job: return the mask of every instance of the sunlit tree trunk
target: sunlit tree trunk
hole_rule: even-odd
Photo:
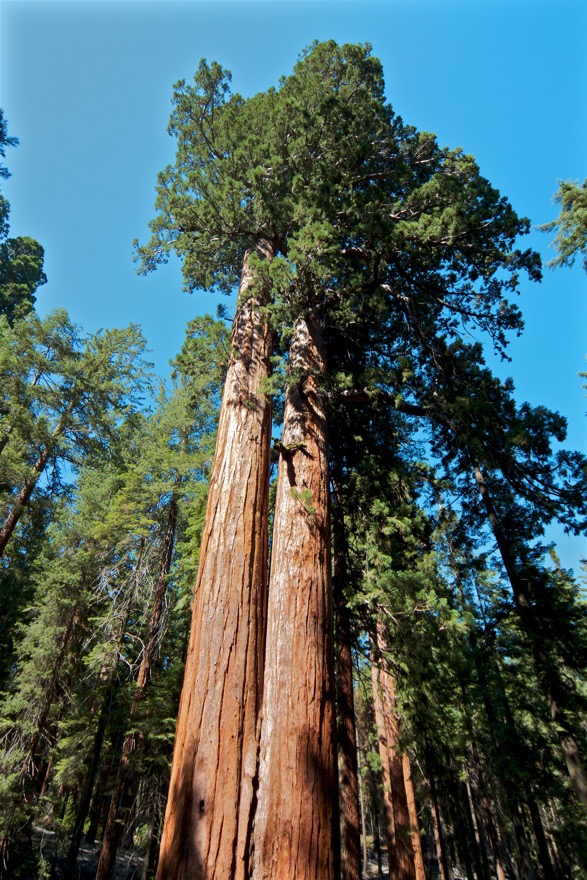
[[[291,377],[287,388],[276,501],[269,596],[266,658],[257,809],[255,818],[253,877],[257,880],[333,880],[336,871],[334,846],[337,798],[328,495],[328,458],[325,414],[318,381],[324,370],[324,345],[318,320],[313,317],[295,322],[290,350]]]
[[[250,252],[246,252],[232,337],[233,351],[228,368],[221,409],[215,458],[211,477],[195,593],[192,626],[178,720],[170,784],[157,876],[158,880],[229,880],[245,876],[257,754],[257,724],[261,693],[266,603],[268,486],[271,433],[271,406],[265,385],[270,365],[272,332],[259,310],[269,297],[269,291],[252,293],[253,271]],[[274,252],[271,244],[261,240],[255,249],[261,259],[271,259]]]

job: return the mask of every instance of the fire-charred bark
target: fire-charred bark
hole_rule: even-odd
[[[291,379],[287,389],[275,512],[269,599],[258,796],[254,830],[253,875],[256,880],[333,880],[335,875],[336,767],[328,494],[328,460],[326,420],[319,384],[324,368],[324,343],[317,318],[296,321],[290,349]]]
[[[192,627],[179,713],[168,800],[157,875],[158,880],[223,880],[244,877],[257,753],[257,724],[261,693],[267,581],[267,525],[271,419],[271,404],[264,387],[269,371],[273,332],[259,310],[268,298],[268,291],[252,293],[253,275],[249,251],[245,257],[232,338],[233,351],[228,368],[221,409],[215,458],[211,477],[195,595]],[[274,248],[264,240],[255,247],[261,258],[271,259]]]

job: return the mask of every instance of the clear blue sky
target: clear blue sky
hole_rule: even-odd
[[[184,0],[102,0],[0,0],[0,105],[4,108],[11,134],[20,138],[20,146],[7,154],[12,177],[3,187],[12,207],[11,234],[31,234],[45,246],[48,283],[38,294],[39,312],[63,305],[86,330],[140,323],[160,375],[168,374],[168,361],[179,350],[186,322],[197,313],[215,310],[218,297],[183,294],[178,265],[168,265],[147,278],[135,276],[131,240],[147,238],[157,172],[173,159],[174,143],[166,133],[172,87],[179,78],[190,79],[201,57],[218,61],[233,72],[233,87],[246,96],[273,85],[291,69],[299,52],[315,39],[370,43],[384,66],[388,99],[406,122],[436,133],[441,143],[474,154],[484,173],[534,225],[557,216],[551,198],[559,179],[583,180],[587,175],[587,4],[582,0],[290,0]],[[569,418],[569,445],[586,451],[586,401],[577,372],[586,368],[587,286],[585,274],[578,268],[546,271],[543,285],[525,283],[519,301],[526,320],[526,332],[510,346],[513,362],[498,370],[515,378],[518,399],[547,405]],[[524,241],[550,259],[549,236],[535,231]],[[574,564],[585,547],[577,541],[564,553],[565,564]]]

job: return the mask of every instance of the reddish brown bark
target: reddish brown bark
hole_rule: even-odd
[[[158,880],[225,880],[245,876],[257,751],[257,721],[261,695],[266,603],[268,486],[271,433],[271,404],[263,386],[269,372],[272,338],[270,328],[259,313],[260,298],[245,298],[253,280],[248,252],[244,261],[239,301],[232,334],[233,353],[227,372],[203,534],[184,684],[181,698],[168,800],[157,875]],[[274,255],[270,244],[261,241],[256,251],[268,260]]]
[[[407,752],[404,752],[402,756],[402,765],[408,812],[410,821],[412,846],[414,857],[414,864],[416,880],[426,880],[426,878],[419,827],[419,822],[414,788],[410,762]]]
[[[253,877],[257,880],[333,880],[335,875],[336,755],[333,701],[334,692],[328,498],[328,465],[326,421],[318,380],[324,369],[324,347],[317,319],[296,321],[290,349],[291,370],[296,379],[287,389],[275,512],[268,613],[267,642],[260,757],[258,798],[254,830]]]
[[[389,872],[390,880],[416,880],[416,866],[412,841],[413,830],[411,826],[404,776],[403,760],[399,750],[399,720],[397,714],[394,682],[385,659],[380,653],[386,649],[382,628],[378,623],[376,659],[372,666],[372,679],[375,715],[383,781],[389,856]]]
[[[49,446],[41,451],[33,467],[32,472],[29,476],[25,478],[24,484],[19,492],[11,509],[10,509],[0,530],[0,556],[4,555],[5,549],[29,501],[33,491],[40,477],[50,458],[53,448]]]

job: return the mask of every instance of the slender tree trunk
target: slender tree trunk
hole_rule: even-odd
[[[486,669],[480,654],[475,633],[472,630],[469,634],[469,640],[487,717],[496,754],[509,751],[503,740],[504,722],[496,710],[489,682],[487,678]],[[505,799],[511,819],[520,859],[520,870],[523,880],[535,880],[536,874],[520,812],[517,796],[517,786],[511,786],[511,780],[502,778],[501,783]],[[519,738],[504,688],[501,672],[498,665],[494,663],[495,674],[499,683],[501,695],[501,700],[507,725],[511,729],[511,739],[518,742]]]
[[[94,844],[101,826],[102,819],[107,818],[107,813],[108,799],[106,793],[113,762],[109,759],[103,766],[96,785],[89,811],[89,824],[88,829],[85,835],[85,841],[90,844]]]
[[[534,834],[537,844],[541,867],[544,880],[560,880],[560,876],[553,866],[540,812],[538,804],[533,797],[529,797],[527,801],[532,823]]]
[[[5,549],[28,503],[38,481],[53,453],[57,441],[65,429],[69,417],[76,401],[72,398],[61,416],[51,436],[50,440],[41,451],[32,469],[32,473],[26,478],[21,489],[18,494],[12,507],[9,511],[0,530],[0,556],[4,555]]]
[[[389,846],[389,868],[390,880],[416,880],[416,866],[412,840],[413,830],[411,824],[404,776],[403,759],[399,751],[399,722],[396,705],[395,685],[382,652],[387,650],[382,625],[378,621],[377,628],[377,661],[372,667],[372,678],[379,751],[382,764]]]
[[[477,744],[470,730],[472,757],[479,791],[480,809],[483,821],[484,838],[488,841],[497,880],[505,880],[500,838],[492,804],[487,789],[487,784]],[[486,855],[484,861],[484,868],[490,873]],[[487,846],[485,840],[483,850],[487,852]]]
[[[379,790],[378,783],[374,772],[370,764],[368,764],[368,775],[370,799],[371,805],[370,816],[372,824],[373,847],[377,862],[379,876],[383,872],[382,859],[381,837],[380,828]]]
[[[453,840],[455,859],[455,868],[458,874],[463,867],[468,880],[479,880],[480,876],[479,865],[479,858],[470,812],[465,784],[459,781],[455,788],[451,814],[451,828]]]
[[[411,831],[412,849],[413,849],[416,880],[426,880],[422,848],[421,837],[419,831],[419,821],[410,762],[407,752],[404,752],[402,756],[402,766]]]
[[[40,453],[33,467],[32,472],[25,480],[22,487],[17,495],[13,505],[9,511],[0,530],[0,556],[4,555],[5,549],[29,501],[35,487],[52,454],[53,446],[48,444]]]
[[[61,669],[71,647],[73,636],[78,619],[77,612],[72,612],[67,617],[49,679],[44,685],[41,706],[34,721],[35,729],[26,742],[26,750],[21,760],[18,774],[11,786],[4,807],[7,817],[4,833],[0,840],[0,877],[9,876],[15,865],[15,860],[20,860],[31,846],[30,840],[34,818],[34,812],[45,783],[51,764],[41,752],[50,747],[53,736],[53,728],[58,718],[50,719],[54,705],[58,701]],[[18,814],[10,806],[11,801],[26,804],[28,818],[25,826],[20,826]]]
[[[271,405],[263,383],[268,378],[273,334],[258,308],[268,302],[268,291],[250,296],[253,279],[249,251],[245,257],[232,338],[233,353],[229,364],[221,409],[215,458],[211,477],[195,595],[191,634],[180,706],[170,784],[157,876],[158,880],[224,880],[245,877],[257,756],[257,726],[262,684],[267,575],[267,528],[271,419]],[[259,241],[256,250],[262,258],[271,259],[275,250],[267,241]]]
[[[378,740],[378,748],[381,761],[381,773],[383,792],[383,802],[385,818],[385,824],[390,872],[391,878],[392,862],[394,871],[396,871],[396,855],[395,822],[394,817],[392,783],[387,752],[387,740],[385,720],[381,691],[379,670],[373,657],[371,669],[375,722]]]
[[[465,808],[466,818],[473,855],[476,877],[480,880],[490,880],[490,874],[487,853],[480,835],[478,822],[467,768],[467,778],[462,784],[464,791]]]
[[[433,774],[429,772],[429,777],[427,781],[430,797],[430,802],[434,836],[439,866],[439,872],[440,880],[451,880],[450,872],[446,850],[439,807],[435,781]]]
[[[146,696],[158,645],[161,618],[163,611],[168,579],[172,560],[177,518],[177,498],[172,494],[169,507],[160,571],[154,593],[152,609],[147,634],[144,640],[143,654],[137,678],[136,688],[129,715],[128,724],[132,728],[137,709]],[[132,732],[125,737],[107,818],[102,847],[95,880],[111,880],[115,870],[116,856],[122,834],[123,824],[121,813],[133,755],[137,749],[138,739],[136,732]]]
[[[361,772],[360,757],[360,751],[357,751],[357,760],[358,772],[357,776],[358,782],[358,788],[360,809],[361,831],[362,857],[362,871],[366,874],[368,861],[366,820],[365,801],[364,789]]]
[[[78,854],[83,834],[83,829],[90,805],[95,781],[99,766],[107,719],[107,703],[112,695],[108,693],[98,720],[89,764],[86,772],[82,789],[76,810],[76,815],[67,856],[65,874],[67,878],[74,878]]]
[[[361,880],[359,797],[359,789],[356,726],[355,718],[350,616],[343,591],[348,584],[347,548],[343,514],[336,479],[334,483],[337,496],[332,513],[332,525],[334,557],[333,585],[336,631],[336,695],[340,824],[341,880]]]
[[[537,636],[537,610],[530,603],[524,583],[518,572],[516,564],[496,510],[485,478],[479,466],[475,464],[474,471],[475,479],[507,574],[512,588],[516,609],[522,626],[529,639],[535,663],[550,709],[551,716],[558,734],[569,777],[577,798],[583,805],[587,806],[587,776],[582,764],[582,757],[575,737],[567,721],[565,709],[565,691],[555,659],[547,655]]]
[[[149,878],[153,876],[157,847],[157,836],[156,821],[154,817],[149,830],[147,846],[143,862],[143,868],[141,874],[141,880],[149,880]]]
[[[267,641],[257,805],[254,829],[254,865],[252,875],[256,880],[333,880],[336,869],[334,848],[337,795],[329,524],[328,499],[328,459],[326,419],[319,387],[320,376],[324,371],[324,345],[318,320],[312,317],[295,322],[290,351],[292,380],[287,389],[275,511],[268,613]]]

